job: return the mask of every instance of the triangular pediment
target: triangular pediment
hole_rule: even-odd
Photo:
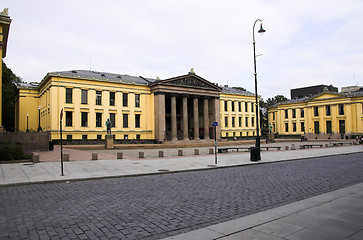
[[[340,97],[339,93],[325,92],[323,92],[311,97],[311,100],[318,100],[327,99]]]
[[[218,91],[220,92],[222,89],[216,85],[202,78],[195,74],[187,74],[189,75],[185,75],[168,79],[155,82],[151,85],[161,85],[170,86],[185,87],[198,88],[202,89]]]

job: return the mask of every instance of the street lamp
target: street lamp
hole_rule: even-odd
[[[28,124],[28,120],[29,114],[27,112],[27,127],[26,132],[29,132]]]
[[[38,131],[42,131],[41,124],[40,125],[41,117],[40,119],[41,115],[40,113],[41,107],[40,105],[38,108],[39,116],[39,120]]]
[[[256,141],[255,148],[251,148],[251,161],[257,161],[261,160],[260,151],[260,144],[259,125],[259,112],[258,101],[257,84],[257,80],[256,61],[255,42],[255,36],[254,32],[255,30],[255,26],[257,22],[260,22],[260,29],[258,32],[258,33],[263,34],[265,31],[262,26],[262,20],[258,19],[254,22],[253,29],[253,41],[254,61],[254,69],[255,87],[255,91],[256,111],[256,133],[257,131],[256,137]]]

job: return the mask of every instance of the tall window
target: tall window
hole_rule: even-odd
[[[253,116],[251,119],[251,126],[254,127],[255,123],[255,118]]]
[[[301,132],[305,132],[305,126],[304,122],[301,122]]]
[[[73,115],[71,111],[67,111],[65,112],[66,114],[66,125],[67,127],[71,127],[73,122]]]
[[[81,104],[88,104],[88,91],[83,89],[81,91]]]
[[[232,111],[235,111],[235,102],[232,101],[231,103]]]
[[[102,127],[102,113],[96,113],[96,127]]]
[[[135,114],[135,128],[140,128],[140,116],[142,115],[138,114]]]
[[[102,91],[96,91],[96,105],[102,105]]]
[[[285,112],[285,118],[288,118],[288,109],[287,109],[283,112]]]
[[[128,105],[128,93],[123,93],[122,97],[123,95],[123,107],[127,107]]]
[[[272,116],[273,114],[273,120],[275,120],[275,112],[273,112]]]
[[[296,127],[296,123],[293,123],[293,132],[296,132],[297,131]]]
[[[289,132],[289,124],[287,123],[285,123],[285,132]]]
[[[326,121],[326,133],[328,134],[332,134],[332,125],[331,121]]]
[[[73,93],[72,95],[72,89],[70,88],[66,88],[66,103],[72,103],[72,97]]]
[[[300,117],[303,118],[304,118],[304,109],[301,109],[300,112]]]
[[[81,127],[87,127],[88,125],[88,113],[86,112],[81,112]]]
[[[224,111],[228,111],[228,101],[224,101]]]
[[[225,127],[228,127],[228,117],[225,117]]]
[[[296,109],[292,109],[292,118],[296,118]]]
[[[242,117],[239,117],[239,127],[242,127]]]
[[[241,112],[242,110],[242,106],[241,102],[238,102],[238,111]]]
[[[135,107],[140,107],[140,94],[135,94]]]
[[[248,102],[245,102],[245,112],[248,112]]]
[[[251,102],[251,112],[254,112],[254,104],[255,103]]]
[[[235,117],[232,117],[232,127],[235,127]],[[232,101],[232,103],[233,103],[233,102]]]
[[[318,107],[314,107],[314,116],[319,116],[319,114]]]
[[[124,128],[128,128],[128,114],[123,114],[123,126]]]
[[[245,117],[245,126],[248,127],[248,117]]]
[[[115,106],[115,92],[110,92],[110,104],[109,102],[110,106]]]
[[[112,127],[116,127],[115,114],[116,113],[110,113],[110,119],[112,126]]]
[[[344,104],[340,104],[338,105],[339,111],[339,115],[344,115]]]
[[[326,116],[331,116],[331,109],[330,105],[327,105],[326,108]]]

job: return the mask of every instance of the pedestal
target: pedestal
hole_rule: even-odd
[[[274,141],[274,134],[273,133],[269,133],[268,136],[269,142],[273,143]]]
[[[105,148],[108,149],[114,149],[114,135],[106,135],[105,138]]]

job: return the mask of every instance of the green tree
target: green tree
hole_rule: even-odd
[[[268,133],[268,116],[267,112],[268,108],[278,103],[287,101],[289,99],[282,95],[276,95],[276,96],[272,98],[268,98],[265,102],[263,98],[261,98],[259,99],[260,111],[260,116],[261,116],[260,120],[261,132],[263,135]]]
[[[284,102],[289,100],[289,99],[282,95],[276,95],[276,96],[272,98],[268,98],[266,101],[265,106],[268,108],[278,103]]]
[[[5,127],[6,131],[14,131],[15,129],[15,101],[16,89],[14,84],[17,83],[22,82],[20,77],[16,76],[12,71],[12,70],[8,68],[4,62],[2,64],[2,112],[3,126]]]

